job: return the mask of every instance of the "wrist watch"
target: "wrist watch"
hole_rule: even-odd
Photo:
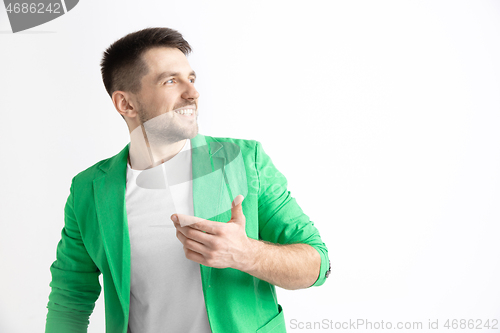
[[[329,268],[325,274],[325,278],[328,278],[331,272],[331,264],[329,259]]]

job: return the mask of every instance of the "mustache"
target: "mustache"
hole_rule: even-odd
[[[195,107],[197,110],[196,103],[192,102],[194,103],[184,103],[181,105],[175,105],[173,109],[174,110],[185,107],[190,106],[195,106]]]

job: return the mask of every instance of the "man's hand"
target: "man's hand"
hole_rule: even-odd
[[[227,223],[215,222],[192,216],[181,214],[173,214],[171,218],[177,230],[176,235],[183,245],[186,258],[198,263],[215,268],[225,268],[230,267],[236,269],[242,270],[251,266],[255,256],[252,250],[254,243],[247,237],[245,229],[245,217],[243,213],[241,204],[244,198],[242,195],[238,195],[232,203],[231,218]]]
[[[176,235],[183,245],[186,258],[209,267],[220,268],[234,268],[285,289],[298,289],[310,287],[317,279],[320,271],[321,258],[318,251],[308,244],[293,244],[281,245],[252,239],[247,237],[245,229],[245,217],[242,211],[243,196],[239,195],[234,199],[231,211],[231,220],[226,223],[209,221],[197,217],[174,213],[171,217],[177,230]]]

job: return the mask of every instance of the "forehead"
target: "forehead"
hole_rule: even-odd
[[[174,71],[182,73],[188,73],[192,71],[188,61],[185,55],[180,50],[176,48],[162,47],[156,47],[148,50],[142,55],[143,59],[148,66],[149,70],[148,74],[145,76],[153,76],[161,72],[166,71]]]

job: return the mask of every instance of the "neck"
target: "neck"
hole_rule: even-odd
[[[187,139],[185,139],[175,142],[165,142],[152,144],[147,138],[143,131],[142,126],[139,126],[130,133],[131,141],[130,139],[128,161],[132,169],[139,170],[143,170],[155,167],[169,160],[175,156],[181,151],[185,144]]]

